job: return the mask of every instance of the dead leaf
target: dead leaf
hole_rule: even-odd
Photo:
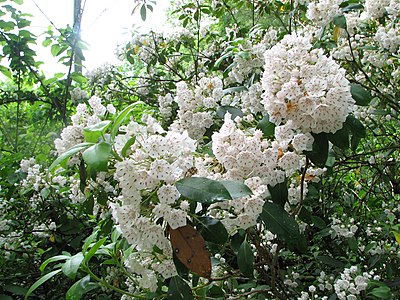
[[[175,229],[170,229],[169,231],[171,244],[174,252],[177,257],[188,269],[201,276],[206,278],[210,278],[211,274],[211,263],[210,254],[206,247],[204,238],[199,234],[197,230],[190,225],[186,225]]]

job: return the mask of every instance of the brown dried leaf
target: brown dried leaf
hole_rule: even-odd
[[[169,230],[170,238],[173,250],[177,257],[188,269],[201,276],[206,278],[210,278],[211,274],[211,263],[210,254],[206,247],[204,238],[190,225],[186,225],[178,228]]]

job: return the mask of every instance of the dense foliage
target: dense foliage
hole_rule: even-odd
[[[180,299],[398,299],[400,295],[400,243],[399,92],[400,0],[365,1],[321,0],[264,1],[252,0],[186,0],[173,2],[169,18],[175,30],[165,33],[136,34],[119,52],[122,66],[104,66],[84,76],[71,71],[82,46],[73,28],[49,29],[44,43],[66,66],[66,73],[45,79],[31,47],[38,39],[29,31],[29,17],[15,8],[20,1],[4,1],[1,7],[0,38],[9,66],[0,69],[9,78],[3,81],[0,97],[1,130],[0,251],[0,299],[36,298],[41,299]],[[155,1],[135,1],[143,20],[152,11]]]

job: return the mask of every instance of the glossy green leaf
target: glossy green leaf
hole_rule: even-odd
[[[111,129],[111,140],[114,140],[115,137],[118,132],[119,128],[124,121],[127,117],[138,104],[144,104],[143,102],[139,101],[136,102],[128,106],[119,113],[114,120]]]
[[[66,167],[68,159],[77,153],[90,147],[94,145],[93,143],[81,143],[79,144],[74,146],[62,154],[50,165],[49,170],[50,172],[54,170],[55,168],[56,167],[61,164],[62,166]]]
[[[391,299],[392,297],[391,289],[387,286],[382,285],[382,286],[375,288],[368,294],[371,295],[379,299]]]
[[[122,157],[126,157],[127,153],[127,152],[130,148],[135,142],[136,141],[136,137],[134,136],[135,137],[131,137],[125,144],[121,151],[121,155]]]
[[[321,255],[316,257],[317,260],[326,265],[332,266],[333,267],[341,269],[346,265],[344,263],[336,259],[326,255]]]
[[[366,130],[364,126],[357,118],[352,115],[349,115],[347,118],[345,123],[349,128],[353,135],[354,136],[356,136],[362,138],[366,136]]]
[[[333,24],[338,27],[341,28],[345,29],[347,28],[346,19],[344,15],[338,15],[333,18]]]
[[[96,242],[84,256],[85,261],[88,262],[89,262],[91,258],[95,255],[96,251],[104,244],[107,239],[108,238],[102,238],[102,239]]]
[[[237,116],[241,117],[244,115],[241,109],[231,106],[219,106],[216,112],[218,117],[222,119],[223,119],[226,113],[229,112],[231,115],[231,119],[234,120]]]
[[[66,261],[62,267],[61,269],[66,276],[74,280],[76,276],[78,270],[84,258],[83,254],[80,252],[66,260]]]
[[[176,182],[176,187],[182,196],[186,197],[188,199],[196,201],[202,203],[210,204],[216,202],[227,200],[231,200],[232,198],[229,192],[224,185],[220,182],[206,178],[200,177],[189,177],[180,180]]]
[[[333,134],[331,133],[328,134],[328,140],[334,145],[338,147],[343,150],[349,148],[350,144],[350,132],[345,123],[343,127],[344,128],[342,128],[334,133]]]
[[[83,132],[86,142],[94,143],[98,141],[99,137],[101,137],[105,133],[111,122],[112,121],[106,120],[108,121],[102,121],[98,123],[91,126],[89,126],[83,129]]]
[[[300,233],[298,224],[295,219],[286,212],[282,207],[275,203],[265,202],[262,212],[260,216],[267,229],[273,233],[277,235],[278,239],[285,241],[288,244],[289,248],[293,248],[297,249],[301,251],[305,250],[306,244],[305,237]]]
[[[351,84],[351,90],[350,88],[351,94],[357,105],[362,106],[368,106],[372,99],[372,95],[359,84],[353,84],[355,83]]]
[[[42,264],[39,269],[39,270],[43,272],[48,264],[50,264],[50,263],[62,260],[66,260],[70,258],[72,256],[68,255],[59,255],[48,258],[46,261],[45,260]]]
[[[288,192],[287,181],[285,178],[285,181],[281,183],[279,183],[274,186],[268,185],[268,189],[271,195],[272,201],[282,207],[284,207],[284,206],[288,200]]]
[[[105,142],[101,142],[101,143],[96,144],[87,149],[83,152],[82,156],[84,160],[87,164],[90,170],[98,172],[101,171],[107,171],[108,169],[108,164],[109,156],[111,152],[112,148],[111,145]]]
[[[244,276],[252,278],[253,277],[254,265],[254,255],[252,250],[251,249],[250,245],[247,240],[244,240],[241,245],[237,255],[238,266],[239,266],[240,271]]]
[[[166,299],[173,300],[190,300],[194,299],[193,296],[192,291],[188,284],[179,276],[175,276],[170,279],[168,290],[168,298]]]
[[[249,187],[247,187],[244,183],[239,181],[226,180],[222,180],[220,181],[219,181],[228,191],[232,199],[240,198],[245,196],[252,195],[252,192]]]
[[[45,282],[47,281],[56,275],[61,272],[61,268],[57,270],[53,271],[46,274],[40,278],[30,287],[25,296],[25,300],[26,299],[40,286]]]
[[[269,121],[269,116],[267,115],[265,115],[262,120],[261,119],[257,125],[257,129],[259,129],[263,132],[263,136],[265,137],[269,137],[274,136],[275,132],[275,124]]]
[[[221,221],[218,220],[209,216],[205,216],[203,217],[199,217],[196,227],[205,240],[214,243],[219,244],[223,244],[227,241],[229,236],[227,231]]]
[[[147,16],[147,13],[146,6],[144,3],[141,7],[140,12],[141,17],[143,21],[145,21]]]
[[[90,282],[90,275],[88,275],[73,284],[66,294],[66,300],[79,300],[81,299],[83,295],[92,290],[100,287],[98,283]]]
[[[326,133],[322,133],[318,134],[313,134],[314,140],[312,147],[312,151],[310,151],[306,152],[307,156],[316,166],[320,167],[324,167],[328,157],[329,145],[328,141],[328,137]]]

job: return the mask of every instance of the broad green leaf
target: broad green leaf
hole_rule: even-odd
[[[359,84],[351,84],[351,90],[350,88],[351,94],[357,105],[362,106],[368,106],[372,99],[372,97],[370,93],[366,90]]]
[[[63,167],[64,166],[67,164],[68,159],[77,153],[90,147],[95,144],[91,143],[82,143],[77,145],[76,145],[71,148],[62,154],[50,165],[49,170],[50,172],[54,170],[56,166],[58,166],[60,163]]]
[[[144,104],[143,102],[139,101],[136,102],[128,106],[124,109],[118,114],[113,122],[113,124],[111,130],[111,140],[114,140],[115,137],[119,129],[119,128],[129,114],[135,107],[136,105],[140,104]]]
[[[346,120],[345,123],[349,128],[353,135],[354,136],[361,138],[365,137],[366,135],[366,130],[364,126],[357,118],[352,115],[349,115]]]
[[[375,288],[368,294],[381,299],[391,299],[392,297],[391,289],[387,286],[382,286]]]
[[[282,207],[275,203],[265,202],[262,212],[260,216],[267,229],[273,233],[277,235],[278,239],[285,241],[288,244],[289,248],[295,248],[301,251],[305,250],[306,244],[305,237],[300,233],[298,224],[295,219],[286,212]]]
[[[166,299],[173,300],[190,300],[194,299],[193,296],[192,291],[188,284],[179,276],[175,276],[170,279],[168,290],[168,298]]]
[[[72,80],[80,84],[83,84],[87,82],[89,80],[86,77],[82,75],[77,72],[72,72],[70,76]]]
[[[318,229],[322,229],[321,230],[325,228],[326,228],[326,224],[324,220],[321,218],[317,216],[311,216],[311,220],[315,227],[316,226]]]
[[[350,133],[348,128],[345,123],[344,125],[343,123],[343,127],[339,130],[332,134],[333,133],[329,133],[328,136],[328,140],[334,145],[344,150],[349,148],[350,144]]]
[[[28,289],[22,286],[21,286],[14,284],[8,284],[3,287],[4,290],[9,292],[13,294],[14,295],[21,296],[25,296],[26,293]],[[1,300],[1,297],[0,299]]]
[[[206,178],[200,177],[189,177],[180,180],[176,182],[176,187],[181,194],[183,196],[187,198],[201,203],[210,204],[221,201],[227,200],[231,200],[232,198],[229,192],[224,185],[220,182]]]
[[[145,4],[144,3],[141,7],[140,12],[141,17],[144,22],[146,19],[147,12]]]
[[[228,239],[228,233],[221,221],[217,219],[208,216],[204,216],[199,218],[196,227],[205,240],[211,242],[218,244],[225,244]]]
[[[68,255],[59,255],[48,258],[46,261],[44,261],[40,267],[40,271],[42,271],[43,272],[47,265],[50,263],[62,260],[66,260],[70,258],[72,256]]]
[[[316,257],[316,259],[322,263],[339,269],[344,268],[345,264],[342,262],[336,259],[326,255],[321,255]]]
[[[96,230],[85,240],[83,247],[82,245],[82,252],[85,253],[86,253],[90,245],[96,238],[99,232],[100,231]]]
[[[245,234],[244,230],[239,230],[238,232],[231,237],[230,245],[234,253],[237,254],[245,238]]]
[[[395,231],[392,231],[392,233],[393,233],[397,243],[400,245],[400,233]]]
[[[218,117],[222,119],[223,119],[226,113],[229,112],[231,115],[232,120],[234,120],[237,116],[241,117],[244,115],[241,109],[231,106],[219,106],[216,112]]]
[[[247,240],[244,240],[240,247],[239,252],[238,250],[237,258],[238,264],[240,271],[244,276],[252,278],[253,277],[254,265],[254,255],[252,250],[251,249],[250,245]]]
[[[111,122],[112,121],[106,120],[108,121],[102,121],[98,123],[91,126],[89,126],[83,129],[83,132],[86,142],[95,143],[97,142],[99,137],[103,135],[105,133]]]
[[[365,7],[361,4],[355,3],[357,4],[350,4],[347,6],[343,8],[342,9],[343,12],[346,12],[354,10],[359,10],[364,8]]]
[[[136,137],[134,137],[136,136],[132,137],[128,140],[124,146],[121,151],[121,155],[122,157],[126,157],[127,152],[130,148],[135,142],[136,141]]]
[[[233,53],[231,52],[227,52],[229,53],[226,53],[219,58],[215,63],[215,65],[214,63],[215,68],[219,68],[219,67],[224,60],[229,57],[233,56]]]
[[[51,53],[53,56],[54,57],[58,56],[60,54],[61,50],[61,48],[59,44],[53,44],[51,47]]]
[[[90,260],[99,248],[104,244],[107,239],[108,238],[103,238],[94,244],[90,249],[84,256],[85,261],[87,262],[91,261]]]
[[[66,300],[80,300],[84,294],[85,294],[90,291],[99,287],[100,287],[98,283],[90,282],[90,275],[88,275],[73,284],[66,294]]]
[[[327,134],[325,133],[321,133],[319,134],[313,134],[314,140],[312,147],[312,151],[310,151],[306,152],[307,156],[316,166],[320,167],[324,167],[328,157],[329,146]]]
[[[269,137],[274,136],[275,130],[275,124],[269,121],[269,116],[267,115],[265,115],[262,120],[261,119],[257,125],[257,129],[259,129],[263,132],[263,136],[265,137]]]
[[[45,282],[52,278],[54,276],[61,272],[61,269],[59,269],[48,273],[40,278],[30,287],[25,296],[25,300],[26,299],[41,285]]]
[[[10,296],[4,294],[0,294],[0,300],[12,300],[14,299]]]
[[[0,65],[0,72],[7,77],[11,79],[12,79],[12,73],[10,69],[4,66]]]
[[[223,90],[224,95],[232,93],[239,92],[247,90],[248,89],[244,86],[240,86],[236,87],[233,87],[227,88]]]
[[[232,199],[240,198],[245,196],[252,195],[252,192],[249,187],[248,187],[243,183],[239,181],[226,180],[222,180],[220,181],[219,181],[228,191]]]
[[[77,272],[84,258],[83,254],[80,252],[73,256],[68,259],[64,264],[61,269],[66,276],[73,280],[75,279]]]
[[[284,207],[284,206],[288,200],[288,194],[287,179],[285,179],[285,181],[281,183],[279,183],[274,186],[268,185],[268,189],[271,195],[272,201],[282,207]]]
[[[87,149],[83,152],[82,156],[84,160],[87,164],[90,170],[93,171],[99,172],[100,171],[107,171],[108,169],[108,164],[109,156],[111,152],[112,148],[110,144],[105,142],[101,142],[101,143],[96,144]]]
[[[333,24],[338,27],[344,29],[346,29],[347,28],[346,19],[344,15],[338,15],[333,18]]]

